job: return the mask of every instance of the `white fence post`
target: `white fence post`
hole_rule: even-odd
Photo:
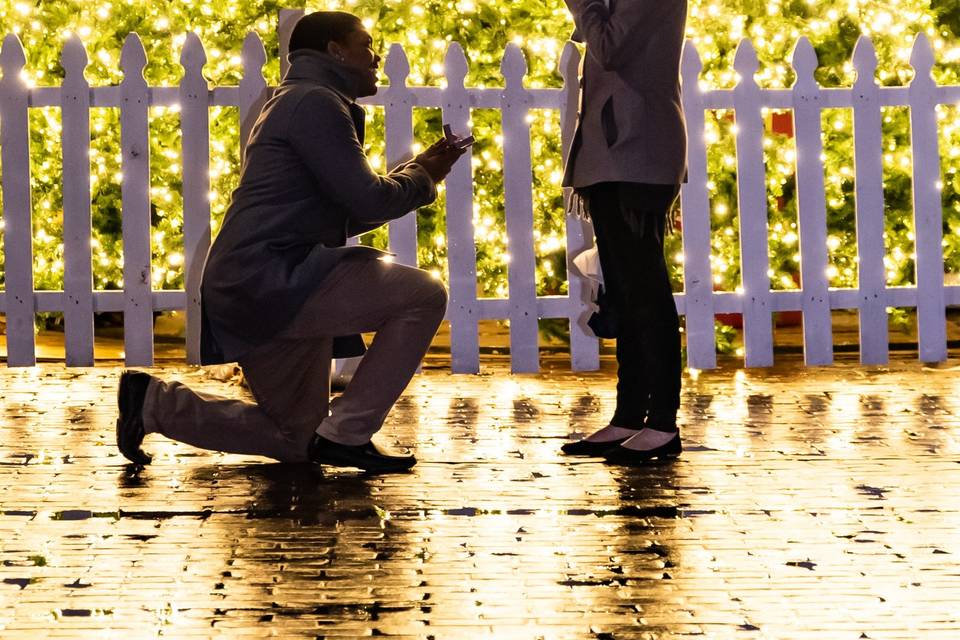
[[[184,276],[186,299],[186,341],[187,363],[200,364],[201,309],[200,304],[200,286],[203,263],[210,245],[210,188],[209,165],[210,150],[209,137],[209,86],[202,73],[206,58],[203,46],[196,33],[187,33],[180,60],[185,72],[180,85],[180,97],[182,141]]]
[[[532,100],[523,86],[523,79],[527,71],[526,61],[517,44],[509,43],[502,59],[501,71],[505,81],[505,88],[501,95],[504,164],[504,195],[507,235],[509,239],[508,251],[509,313],[511,367],[513,372],[535,372],[539,370],[539,340],[533,232],[532,171],[531,165],[530,126],[527,118]]]
[[[926,35],[922,32],[916,37],[910,61],[915,73],[909,86],[911,134],[913,162],[913,192],[919,357],[922,362],[937,362],[947,358],[942,242],[942,221],[941,174],[939,158],[938,126],[935,109],[937,102],[937,87],[930,74],[934,61],[932,49]]]
[[[706,142],[704,131],[704,103],[699,81],[702,64],[694,44],[688,39],[684,46],[681,65],[683,86],[682,96],[688,136],[687,162],[688,166],[688,182],[681,187],[681,200],[685,313],[685,330],[688,366],[698,369],[711,369],[716,367],[716,341],[714,321],[713,286],[711,267],[711,226],[709,204]]]
[[[450,322],[452,370],[461,373],[474,373],[479,371],[479,346],[478,331],[479,309],[477,294],[476,256],[472,206],[473,194],[471,157],[467,153],[455,164],[446,180],[446,211],[450,298],[448,305],[448,318]],[[467,131],[470,118],[471,98],[464,85],[467,68],[466,59],[459,43],[452,43],[446,52],[445,63],[447,86],[443,91],[441,99],[444,123],[450,124],[455,132]]]
[[[882,155],[882,134],[879,90],[875,76],[877,65],[875,50],[869,38],[861,35],[854,49],[853,62],[857,75],[852,94],[853,113],[854,117],[856,228],[858,255],[858,287],[860,362],[864,364],[885,364],[888,360],[888,318],[886,312],[886,277],[884,261],[884,205]]]
[[[289,53],[289,41],[294,27],[299,19],[305,15],[305,10],[301,9],[281,9],[279,13],[278,30],[278,42],[280,70],[280,75],[281,79],[285,76],[286,72],[289,67],[289,63],[287,57]]]
[[[142,42],[136,33],[131,33],[126,39],[121,52],[121,62],[124,78],[120,86],[121,106],[122,198],[123,275],[124,305],[124,343],[126,364],[136,366],[151,366],[153,362],[153,311],[151,264],[151,229],[149,115],[150,92],[143,75],[147,60]]]
[[[796,173],[801,265],[803,340],[805,362],[809,365],[823,365],[832,363],[833,357],[831,314],[826,270],[828,262],[826,234],[826,213],[823,163],[821,159],[821,90],[814,78],[818,60],[813,48],[807,38],[801,38],[794,47],[793,66],[796,72],[796,80],[793,91],[796,150]]]
[[[36,363],[34,332],[35,306],[32,272],[33,268],[29,125],[28,114],[29,90],[21,75],[24,69],[25,57],[21,42],[16,35],[6,35],[0,53],[0,66],[3,72],[0,88],[0,159],[2,163],[2,186],[4,233],[4,274],[7,351],[7,361],[10,366],[32,366]]]
[[[67,366],[90,366],[94,365],[93,281],[92,277],[91,244],[90,139],[90,88],[83,74],[88,62],[86,51],[78,36],[72,35],[64,45],[62,60],[65,76],[61,91],[62,125],[63,181],[64,294],[65,358]]]
[[[389,170],[410,159],[413,142],[413,131],[412,110],[415,99],[411,91],[406,87],[409,65],[405,52],[399,44],[393,44],[390,49],[384,66],[391,85],[383,91],[385,110],[385,142],[386,165]],[[412,211],[401,218],[391,221],[388,228],[390,250],[396,254],[398,263],[416,267],[418,263],[417,256],[417,224],[416,211]]]
[[[593,370],[599,369],[599,341],[586,325],[591,303],[591,287],[579,276],[572,259],[594,244],[592,223],[578,217],[568,206],[565,217],[566,245],[566,269],[568,285],[568,308],[571,366],[574,371]],[[560,96],[561,141],[564,166],[570,151],[577,123],[579,99],[579,73],[580,52],[572,42],[567,42],[560,56],[560,70],[564,83]],[[566,193],[569,198],[573,193]]]
[[[253,126],[268,96],[269,92],[263,73],[263,67],[266,62],[266,53],[261,39],[255,32],[251,32],[245,37],[242,49],[243,75],[239,85],[239,93],[240,151],[241,163],[245,163],[245,148]]]
[[[761,112],[760,90],[754,77],[759,65],[756,53],[750,40],[742,40],[737,49],[734,66],[741,78],[734,90],[735,123],[737,128],[736,138],[742,291],[742,306],[746,365],[750,367],[772,366],[773,362],[772,333],[768,248],[767,203],[762,143],[764,128]]]

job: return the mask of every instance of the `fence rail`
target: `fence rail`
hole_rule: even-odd
[[[918,36],[911,59],[916,77],[908,87],[880,87],[875,83],[876,56],[869,38],[860,38],[853,57],[859,80],[850,88],[821,88],[813,78],[817,57],[806,38],[797,42],[792,63],[798,79],[791,89],[765,89],[756,85],[757,56],[749,40],[739,44],[734,66],[741,79],[734,89],[704,89],[699,82],[701,63],[695,47],[688,42],[681,61],[688,134],[689,181],[681,191],[685,292],[674,295],[679,310],[686,318],[688,364],[696,369],[716,367],[715,313],[743,313],[746,366],[773,364],[772,313],[802,310],[805,360],[809,365],[832,362],[831,309],[858,309],[862,363],[884,363],[888,356],[886,307],[917,307],[920,359],[937,362],[947,358],[945,306],[960,304],[960,286],[944,286],[939,156],[936,105],[960,102],[960,86],[936,86],[930,74],[934,59],[926,36]],[[89,59],[76,35],[66,41],[62,58],[65,76],[61,87],[29,87],[19,79],[26,61],[19,38],[8,34],[0,51],[0,124],[6,289],[0,293],[0,313],[6,313],[8,366],[32,366],[35,362],[34,315],[46,311],[64,312],[68,366],[93,365],[93,313],[123,311],[126,363],[143,366],[153,364],[153,311],[186,310],[187,362],[199,361],[199,273],[210,240],[209,167],[209,107],[239,107],[242,140],[269,89],[261,71],[267,57],[259,37],[251,33],[242,45],[243,80],[235,87],[210,87],[201,72],[207,56],[197,35],[187,35],[180,60],[185,73],[179,86],[151,87],[143,79],[146,55],[138,35],[128,36],[119,61],[125,77],[120,86],[90,87],[82,75]],[[503,88],[465,88],[467,61],[459,44],[452,43],[445,57],[445,87],[407,87],[409,64],[400,45],[392,45],[384,67],[391,84],[364,102],[385,108],[387,165],[408,155],[413,139],[413,108],[435,107],[455,130],[466,130],[471,109],[486,108],[502,110],[506,222],[511,256],[508,268],[509,298],[477,299],[472,170],[470,160],[457,162],[446,181],[446,205],[452,370],[469,373],[479,369],[478,320],[509,319],[512,369],[518,373],[538,370],[537,318],[568,318],[571,326],[571,359],[574,370],[598,368],[598,341],[583,328],[589,308],[590,286],[577,275],[571,259],[592,244],[592,228],[573,215],[565,218],[569,295],[536,296],[528,112],[532,109],[559,109],[563,148],[568,149],[576,116],[579,52],[568,42],[560,59],[563,89],[529,89],[523,86],[527,63],[518,47],[508,44],[502,61]],[[148,108],[178,105],[181,110],[185,290],[156,292],[151,286]],[[61,107],[64,162],[64,291],[33,290],[28,108]],[[121,118],[124,291],[94,291],[92,287],[89,160],[89,109],[98,107],[120,108]],[[770,289],[762,111],[767,108],[794,112],[802,290]],[[828,288],[824,174],[821,137],[821,110],[846,107],[854,112],[858,289]],[[887,106],[910,106],[917,269],[916,286],[888,288],[885,283],[880,108]],[[735,111],[742,288],[736,292],[714,292],[710,261],[711,237],[704,113],[718,108]],[[416,263],[416,216],[412,214],[389,224],[389,243],[399,262]]]

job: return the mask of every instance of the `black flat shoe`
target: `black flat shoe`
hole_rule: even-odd
[[[589,441],[584,439],[576,442],[567,443],[561,446],[561,450],[565,455],[600,457],[607,451],[618,446],[629,438],[624,438],[600,442]]]
[[[313,463],[340,467],[355,467],[371,473],[386,473],[407,471],[418,462],[413,455],[402,456],[389,455],[382,452],[371,442],[361,445],[344,445],[329,440],[315,433],[309,446],[308,453],[309,460]]]
[[[620,446],[607,450],[603,455],[607,463],[625,465],[641,465],[655,459],[661,460],[676,458],[683,451],[679,431],[672,439],[663,445],[649,450],[635,450]]]
[[[147,373],[133,371],[125,371],[121,374],[118,389],[118,400],[119,416],[116,422],[116,440],[118,449],[127,459],[136,464],[146,465],[151,463],[152,457],[140,448],[145,435],[142,412],[146,391],[151,378]]]

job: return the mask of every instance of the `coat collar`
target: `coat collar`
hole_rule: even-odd
[[[313,49],[300,49],[289,54],[288,59],[290,65],[283,79],[283,83],[293,83],[306,80],[319,83],[334,90],[351,102],[355,101],[359,95],[360,72],[350,68],[340,63],[328,54]]]

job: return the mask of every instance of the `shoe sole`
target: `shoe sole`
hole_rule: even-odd
[[[597,445],[597,447],[591,451],[581,452],[574,451],[572,452],[564,450],[561,446],[561,455],[580,457],[603,457],[604,453],[617,447],[624,442],[627,438],[622,438],[600,443],[587,442],[588,445]],[[586,441],[582,441],[572,444],[579,444]]]
[[[366,474],[373,475],[397,473],[402,473],[410,471],[414,465],[400,467],[378,468],[368,468],[358,467],[352,464],[321,461],[317,461],[313,463],[319,467],[327,466],[342,469],[357,469]],[[321,474],[323,472],[321,467]]]
[[[356,468],[368,473],[393,473],[407,471],[417,464],[417,461],[393,465],[386,465],[368,468],[360,467],[351,462],[340,460],[333,458],[314,460],[314,464],[344,468]]]
[[[629,454],[622,454],[618,448],[616,451],[617,455],[610,458],[605,457],[607,463],[612,464],[631,466],[640,466],[647,464],[658,462],[664,462],[676,460],[682,453],[682,445],[678,442],[676,448],[671,447],[670,449],[650,455],[642,451],[634,451]]]

